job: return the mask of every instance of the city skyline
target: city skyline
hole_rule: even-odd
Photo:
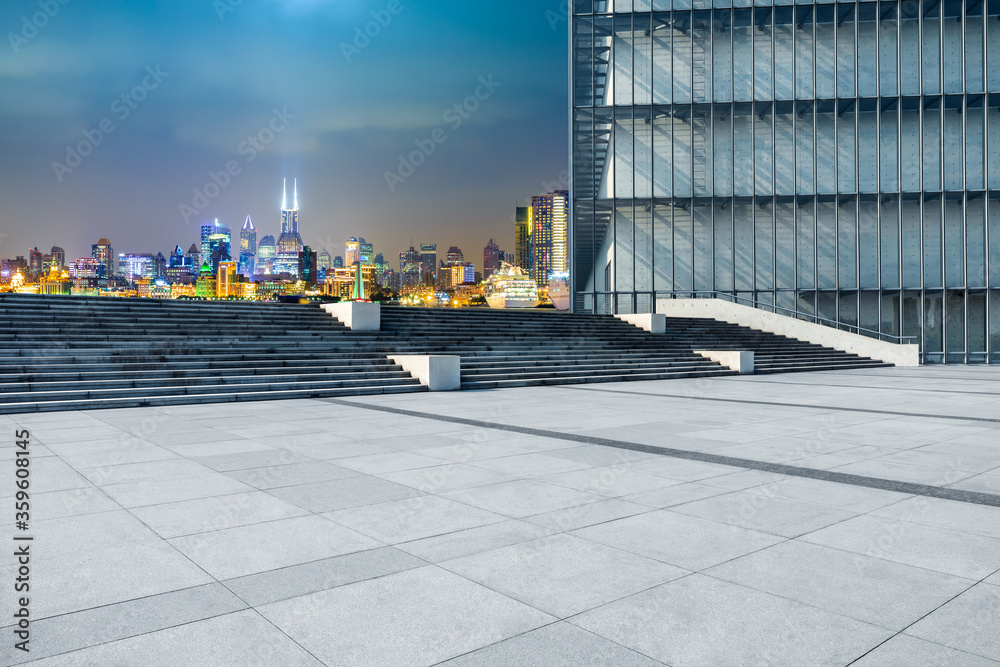
[[[326,1],[237,6],[219,16],[211,3],[196,7],[154,2],[127,8],[100,3],[66,5],[27,41],[0,53],[0,83],[11,93],[0,107],[5,120],[0,131],[0,196],[6,204],[0,216],[0,256],[24,255],[30,247],[63,246],[71,257],[82,256],[97,237],[110,237],[118,247],[153,253],[196,241],[199,226],[217,219],[237,230],[249,215],[265,233],[274,233],[268,220],[277,203],[272,183],[297,176],[310,195],[300,203],[309,222],[304,244],[327,248],[354,234],[365,234],[391,253],[408,246],[410,236],[478,248],[491,236],[505,242],[513,203],[564,184],[567,148],[564,40],[566,21],[555,1],[551,7],[525,2],[467,10],[447,1],[433,16],[407,7],[387,15],[389,2],[344,7]],[[447,137],[392,191],[386,173],[409,174],[406,164],[439,127]],[[37,3],[13,2],[0,9],[0,24],[19,36],[23,18],[38,10]],[[359,53],[354,53],[356,32],[378,18],[388,21]],[[267,37],[277,29],[294,36],[301,49],[280,47]],[[455,59],[453,49],[467,43],[477,45],[471,56]],[[183,48],[166,37],[182,29],[187,35]],[[75,160],[69,153],[94,138]],[[396,73],[386,78],[387,63],[396,63]],[[113,57],[99,45],[115,44]],[[448,34],[448,41],[425,38]],[[232,161],[239,173],[226,171]]]

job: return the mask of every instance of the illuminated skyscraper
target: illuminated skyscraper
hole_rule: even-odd
[[[483,276],[484,280],[498,270],[500,266],[501,254],[499,247],[491,237],[489,242],[484,248],[484,263]]]
[[[358,238],[359,244],[358,251],[360,263],[366,265],[374,265],[374,245],[366,242],[363,238]]]
[[[99,263],[98,272],[98,278],[108,279],[114,276],[115,271],[113,249],[108,238],[100,238],[97,244],[92,245],[92,258],[97,259]]]
[[[318,269],[326,270],[332,268],[332,263],[333,261],[331,255],[324,249],[318,254],[317,261],[317,265]]]
[[[346,241],[345,248],[344,262],[347,269],[360,260],[360,254],[359,250],[360,244],[359,239],[352,237]]]
[[[531,207],[517,207],[515,218],[515,250],[512,264],[513,263],[526,272],[530,272],[531,264],[530,240],[531,218]]]
[[[400,279],[401,287],[419,285],[421,281],[421,254],[411,245],[408,250],[399,252],[400,266]]]
[[[276,246],[276,256],[274,262],[274,273],[289,273],[294,275],[298,273],[299,255],[304,245],[300,236],[298,228],[299,207],[297,197],[297,178],[294,183],[293,198],[293,205],[290,209],[287,204],[287,186],[286,181],[283,190],[283,196],[281,212],[281,228],[282,232],[278,239]]]
[[[274,272],[273,267],[274,260],[276,256],[276,243],[273,235],[265,235],[259,242],[255,259],[255,273],[258,275],[269,275]]]
[[[244,275],[253,275],[255,272],[255,260],[257,249],[257,233],[249,214],[241,230],[240,239],[239,272]]]
[[[420,268],[419,270],[421,278],[420,282],[432,285],[436,283],[438,277],[437,264],[437,244],[420,244]]]
[[[548,194],[532,197],[530,220],[531,224],[530,235],[531,258],[529,272],[539,286],[547,284],[551,273],[565,271],[567,266],[567,213],[568,191],[556,191]]]

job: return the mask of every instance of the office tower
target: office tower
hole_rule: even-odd
[[[420,244],[420,283],[434,285],[438,279],[437,252],[437,244]]]
[[[335,256],[333,259],[333,268],[337,269],[338,268],[344,268],[344,261],[343,257],[339,256]]]
[[[97,243],[92,245],[92,258],[99,260],[98,275],[98,279],[107,279],[113,277],[115,272],[113,249],[108,238],[101,238]]]
[[[235,280],[237,266],[235,262],[229,261],[220,262],[215,272],[216,278],[216,285],[215,292],[216,298],[225,299],[229,297],[232,291],[231,287]]]
[[[186,263],[186,259],[182,248],[180,245],[176,245],[169,258],[169,268],[177,268],[184,267]]]
[[[531,216],[531,207],[516,207],[515,222],[515,251],[512,263],[521,268],[525,271],[529,273],[531,265],[530,242]]]
[[[65,251],[61,247],[53,246],[50,251],[52,265],[54,265],[62,269],[65,265]]]
[[[200,230],[200,247],[201,257],[204,258],[209,257],[211,253],[209,238],[214,232],[214,225],[208,224],[210,225],[201,225]]]
[[[317,265],[318,269],[326,270],[331,268],[333,260],[329,253],[324,249],[318,254],[317,259]]]
[[[399,252],[400,266],[400,279],[401,287],[416,285],[421,284],[421,254],[411,245],[408,250]]]
[[[42,273],[44,266],[43,268],[44,255],[36,247],[29,250],[28,262],[29,266],[29,272],[34,279]]]
[[[359,249],[360,243],[358,239],[354,237],[350,237],[345,244],[345,253],[344,258],[345,266],[349,268],[359,261]]]
[[[295,180],[293,194],[293,206],[289,208],[287,202],[287,183],[283,187],[283,197],[281,211],[281,232],[276,245],[276,254],[273,264],[275,273],[288,273],[297,276],[299,254],[302,250],[304,245],[300,236],[298,228],[299,207],[297,197],[297,179]]]
[[[717,4],[712,11],[614,12],[606,1],[575,2],[572,39],[574,308],[581,312],[651,312],[657,299],[700,292],[719,292],[897,336],[919,336],[925,362],[1000,362],[1000,166],[1000,54],[1000,3],[966,2],[815,3],[728,8]]]
[[[156,269],[154,255],[147,253],[138,254],[126,253],[119,253],[117,260],[116,275],[130,283],[133,283],[140,279],[153,280],[156,276]]]
[[[565,271],[567,264],[566,250],[567,228],[566,229],[568,195],[567,191],[556,191],[548,194],[532,197],[530,220],[530,265],[529,273],[539,286],[547,284],[551,273]]]
[[[451,245],[447,253],[445,262],[447,266],[454,266],[464,264],[464,255],[460,248]]]
[[[499,270],[502,252],[492,238],[484,248],[484,264],[483,275],[484,279],[488,279],[490,275]]]
[[[258,242],[257,253],[255,259],[255,275],[270,275],[275,271],[273,266],[276,255],[276,243],[273,235],[266,235]]]
[[[359,238],[359,246],[358,250],[360,263],[366,265],[374,265],[374,248],[373,244],[365,242],[364,238]]]
[[[197,274],[201,264],[201,257],[198,245],[192,244],[185,254],[186,265],[191,267],[193,274]]]
[[[161,252],[158,252],[153,258],[153,264],[154,270],[153,275],[154,279],[164,277],[167,264],[167,260]]]
[[[317,276],[318,264],[317,253],[309,246],[304,246],[302,251],[299,254],[298,261],[297,274],[300,279],[307,283],[316,283],[318,280]]]
[[[255,271],[255,262],[257,247],[257,233],[250,216],[248,215],[240,233],[240,243],[239,272],[243,275],[254,275]]]

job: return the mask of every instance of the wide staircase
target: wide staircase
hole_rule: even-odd
[[[382,331],[355,333],[315,305],[183,301],[0,294],[0,413],[291,398],[309,398],[424,391],[420,383],[387,358],[388,354],[411,353],[460,355],[463,389],[721,376],[735,373],[697,354],[693,350],[743,349],[755,351],[757,372],[764,373],[871,367],[887,365],[803,342],[711,320],[669,319],[666,335],[653,335],[610,316],[576,315],[545,310],[517,311],[382,308]]]
[[[425,391],[415,379],[319,308],[311,305],[14,295],[0,296],[0,413],[285,398],[301,398]]]
[[[462,389],[699,377],[736,374],[697,354],[693,350],[753,350],[757,374],[880,367],[888,364],[808,343],[715,320],[668,318],[666,334],[656,336],[611,316],[577,315],[552,311],[509,311],[426,309],[382,307],[382,333],[405,338],[414,351],[461,355]]]

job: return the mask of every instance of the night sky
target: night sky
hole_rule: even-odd
[[[504,250],[513,250],[513,208],[530,196],[561,185],[567,170],[567,26],[560,0],[459,1],[453,0],[162,0],[135,2],[100,0],[5,0],[0,7],[0,228],[0,257],[26,256],[29,247],[63,246],[68,260],[90,255],[90,244],[108,236],[117,252],[164,252],[199,241],[199,225],[216,218],[237,230],[251,214],[260,236],[279,233],[282,178],[299,178],[300,232],[306,244],[340,255],[347,236],[363,236],[391,261],[410,243],[438,243],[440,256],[453,244],[481,266],[483,246],[492,235]],[[366,27],[375,37],[357,37]]]

